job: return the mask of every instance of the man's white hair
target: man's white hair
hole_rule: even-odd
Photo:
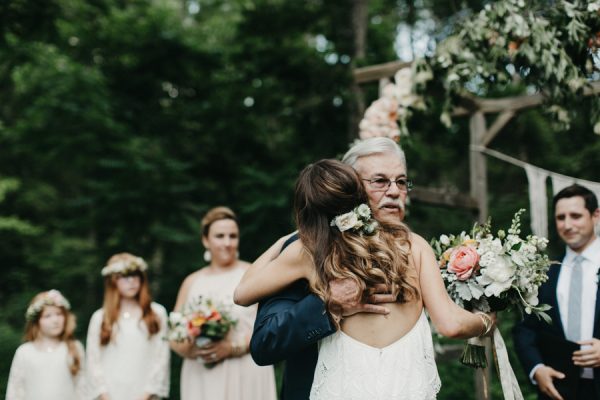
[[[404,152],[396,142],[389,138],[385,137],[373,137],[361,141],[352,146],[342,158],[342,162],[347,164],[356,169],[356,163],[360,158],[376,154],[381,154],[390,153],[398,156],[398,157],[406,169],[406,160]]]

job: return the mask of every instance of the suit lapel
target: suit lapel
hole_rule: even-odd
[[[563,323],[558,304],[558,291],[557,293],[558,285],[558,278],[561,270],[561,266],[557,266],[556,268],[551,268],[548,273],[548,285],[552,292],[552,294],[549,298],[549,305],[551,305],[552,309],[551,317],[557,330],[560,337],[565,338]]]
[[[595,313],[594,320],[593,337],[598,338],[600,338],[600,320],[599,322],[600,314],[600,291],[598,290],[600,283],[600,282],[597,282],[596,288],[597,288],[596,292]],[[599,273],[597,280],[600,279],[600,270]]]

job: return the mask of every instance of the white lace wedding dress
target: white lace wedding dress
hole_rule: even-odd
[[[435,361],[431,331],[424,311],[412,329],[397,341],[381,349],[369,346],[354,339],[340,331],[322,340],[319,345],[319,355],[310,396],[311,400],[414,400],[435,399],[441,385]]]

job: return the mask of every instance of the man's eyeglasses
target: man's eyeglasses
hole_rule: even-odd
[[[408,180],[404,178],[400,178],[395,180],[393,180],[386,178],[378,177],[380,178],[364,179],[361,180],[369,182],[370,189],[377,190],[387,190],[391,186],[392,182],[395,183],[399,190],[403,192],[408,192],[412,189],[413,185],[412,181]]]

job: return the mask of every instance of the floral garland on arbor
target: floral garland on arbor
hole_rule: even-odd
[[[424,95],[434,79],[443,87],[445,95],[444,108],[439,120],[447,126],[451,126],[451,111],[472,96],[489,97],[499,85],[507,87],[518,85],[527,93],[540,92],[545,94],[550,105],[547,109],[563,127],[569,127],[570,115],[564,105],[575,99],[590,82],[599,77],[600,21],[600,0],[589,2],[578,0],[556,2],[554,9],[533,8],[530,3],[523,0],[503,0],[486,5],[483,10],[461,22],[459,30],[438,44],[433,56],[414,61],[412,67],[402,69],[396,74],[394,82],[384,86],[380,97],[368,107],[359,126],[359,135],[361,139],[374,136],[387,136],[399,141],[400,136],[408,134],[407,122],[413,110],[425,108]],[[600,99],[594,98],[593,111],[594,132],[600,135]]]

